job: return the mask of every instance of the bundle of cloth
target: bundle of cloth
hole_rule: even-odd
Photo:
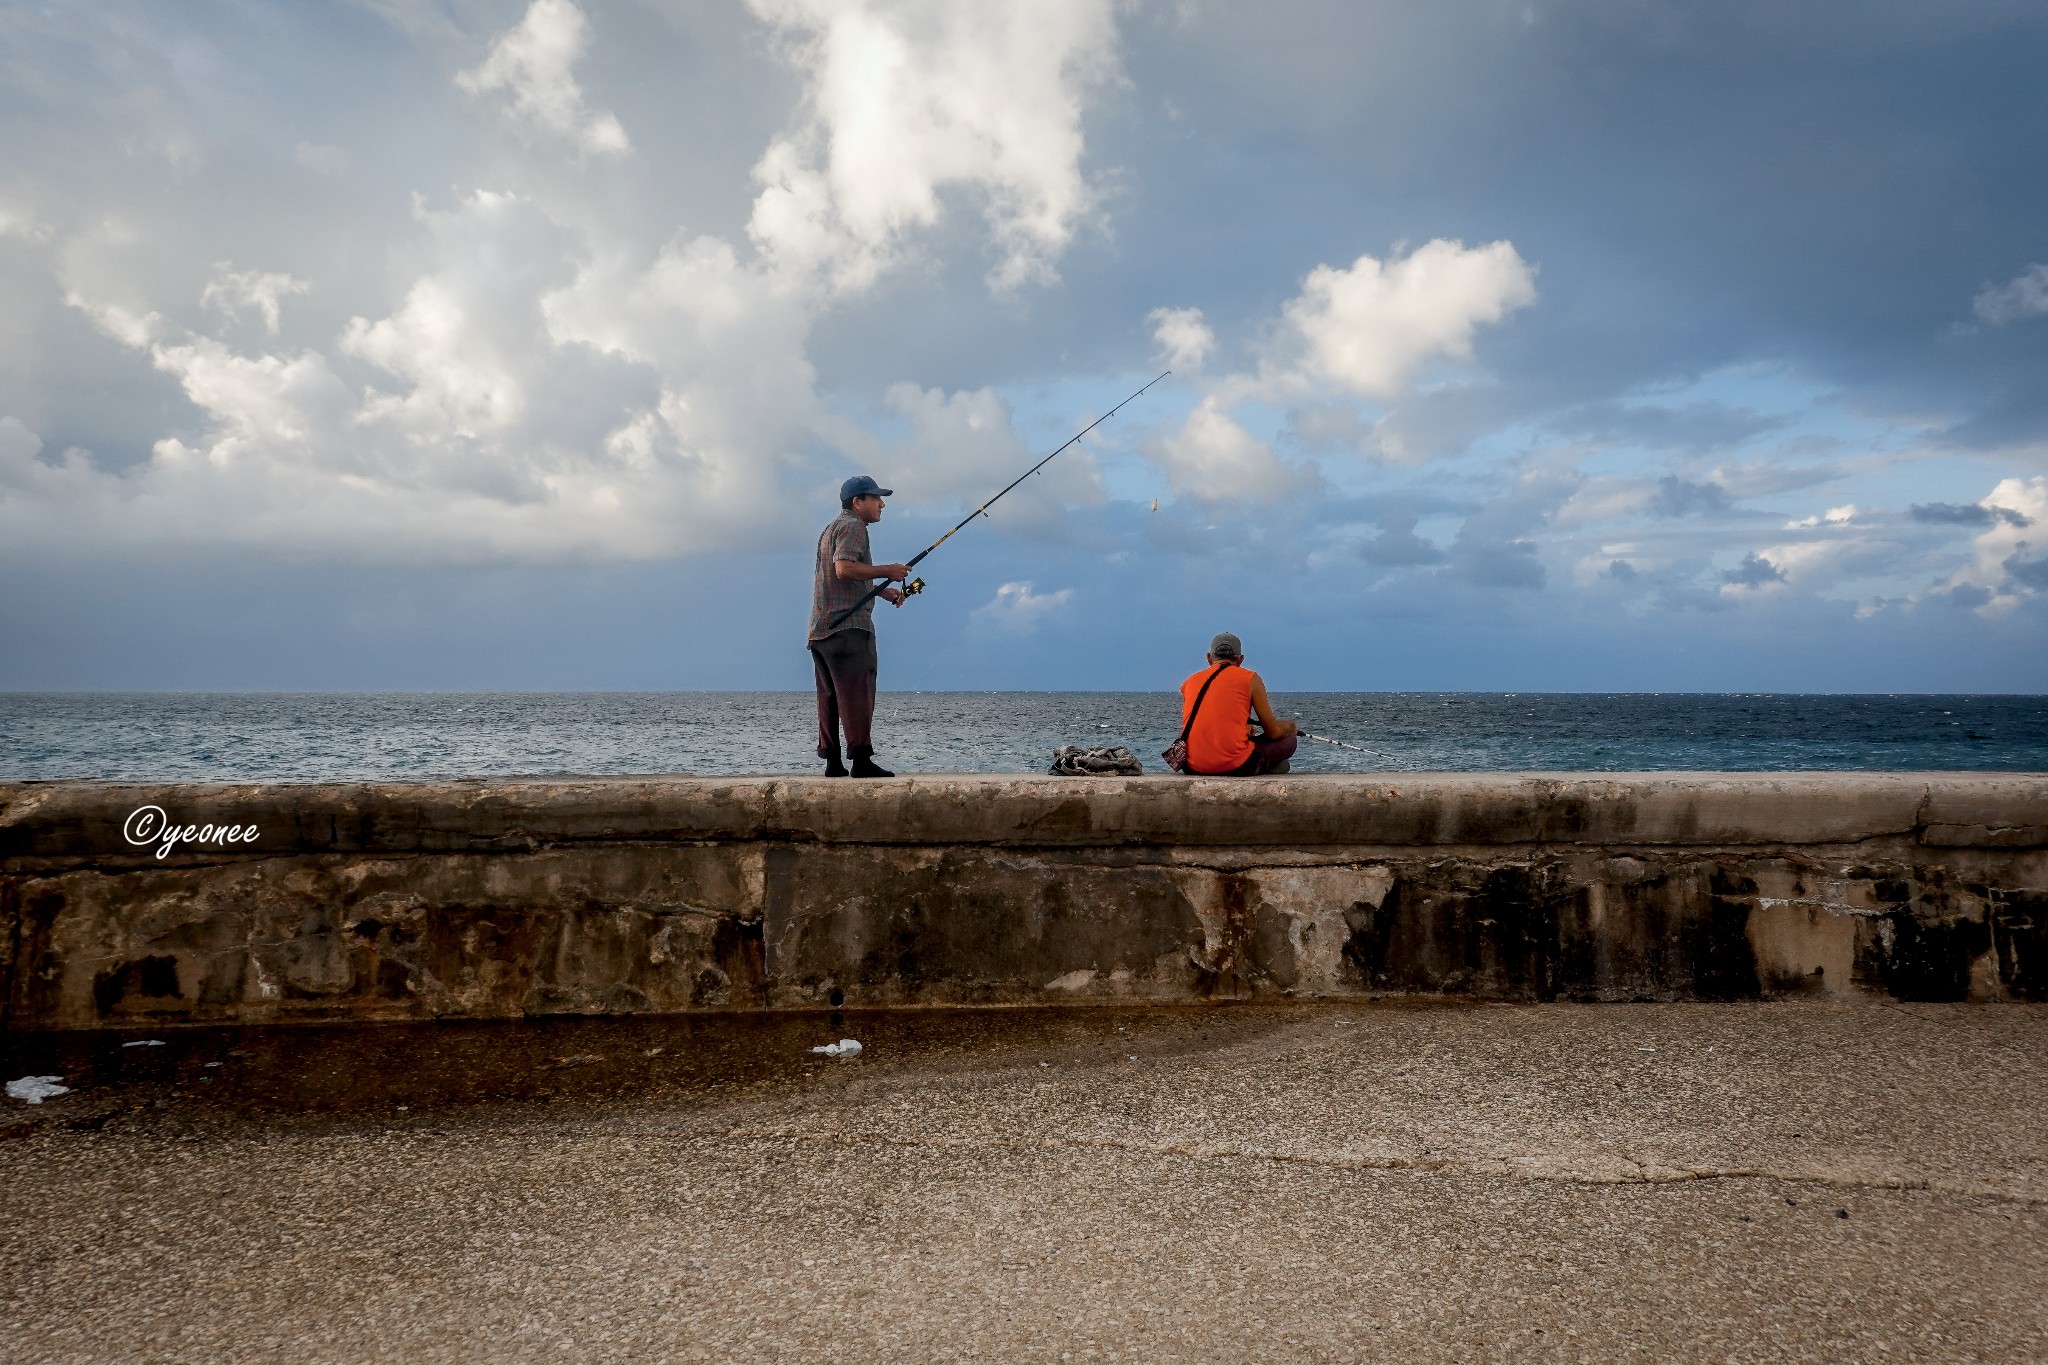
[[[1052,764],[1048,770],[1050,775],[1082,776],[1113,775],[1134,776],[1143,775],[1143,768],[1133,753],[1126,747],[1086,748],[1063,746],[1054,751]]]

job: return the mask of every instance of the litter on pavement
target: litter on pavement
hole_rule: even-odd
[[[9,1098],[17,1099],[32,1105],[41,1104],[43,1100],[70,1092],[70,1087],[58,1084],[63,1078],[57,1075],[44,1076],[26,1076],[6,1083],[5,1092]]]
[[[856,1040],[846,1038],[836,1043],[813,1047],[811,1052],[834,1056],[851,1056],[862,1052],[862,1044]]]

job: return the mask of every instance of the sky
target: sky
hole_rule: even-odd
[[[878,560],[903,560],[1145,381],[1171,373],[918,566],[928,590],[878,617],[883,689],[1170,688],[1227,628],[1276,690],[2048,692],[2048,11],[2035,0],[1767,3],[1223,0],[335,0],[0,4],[0,689],[802,689],[814,541],[854,472],[896,490],[872,538]]]

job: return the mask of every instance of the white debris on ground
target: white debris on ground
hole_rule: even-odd
[[[5,1087],[5,1092],[9,1098],[20,1100],[32,1105],[41,1104],[44,1100],[70,1092],[70,1088],[57,1083],[64,1079],[58,1075],[44,1076],[27,1076],[8,1082]]]
[[[120,1044],[123,1048],[146,1047],[159,1047],[167,1045],[163,1040],[153,1039],[130,1041]]]
[[[850,1056],[859,1054],[862,1050],[862,1044],[856,1040],[848,1038],[834,1043],[811,1048],[813,1053],[835,1056]]]

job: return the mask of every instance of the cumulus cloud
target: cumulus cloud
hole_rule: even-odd
[[[477,191],[447,210],[416,209],[427,264],[386,314],[352,318],[329,349],[289,345],[251,352],[157,319],[142,327],[82,300],[89,316],[176,381],[202,418],[195,432],[158,439],[145,462],[117,473],[86,466],[75,479],[17,479],[0,502],[0,537],[21,545],[56,536],[69,519],[97,522],[131,544],[190,541],[266,544],[351,558],[532,559],[632,557],[744,546],[782,523],[778,485],[816,426],[818,410],[802,348],[806,318],[718,242],[680,241],[638,269],[613,249],[573,266],[586,240],[519,195]]]
[[[1260,502],[1307,491],[1322,482],[1316,466],[1290,464],[1247,430],[1233,413],[1247,402],[1290,402],[1288,431],[1311,449],[1336,447],[1402,461],[1410,454],[1386,418],[1370,422],[1355,406],[1360,399],[1387,401],[1400,397],[1421,369],[1434,360],[1470,360],[1477,329],[1535,301],[1534,271],[1505,240],[1470,249],[1458,242],[1439,238],[1404,256],[1361,256],[1348,267],[1317,266],[1288,303],[1256,372],[1226,374],[1210,380],[1178,433],[1149,442],[1145,453],[1165,470],[1177,490],[1212,500],[1236,496]],[[1154,309],[1155,338],[1168,353],[1206,356],[1215,338],[1197,310]]]
[[[534,294],[567,273],[562,232],[536,206],[519,196],[484,191],[471,195],[455,211],[416,210],[435,242],[440,267],[412,283],[397,311],[381,319],[352,318],[340,339],[340,349],[377,367],[400,383],[394,389],[373,391],[364,401],[363,420],[391,424],[417,440],[472,439],[506,433],[526,409],[527,374],[521,361],[535,334]]]
[[[772,142],[754,169],[760,189],[748,231],[765,255],[798,274],[823,276],[840,289],[865,289],[901,253],[908,234],[938,224],[946,195],[959,192],[977,199],[999,257],[987,280],[998,292],[1056,278],[1056,262],[1093,207],[1096,194],[1082,173],[1083,112],[1090,96],[1118,73],[1112,0],[1047,0],[1027,6],[993,3],[932,4],[909,0],[748,0],[753,11],[774,26],[806,84],[802,114],[790,130]]]
[[[534,0],[520,23],[497,38],[481,65],[457,74],[456,84],[467,93],[480,95],[503,91],[507,99],[507,113],[513,120],[566,139],[586,155],[620,156],[630,151],[630,141],[615,115],[589,109],[573,69],[589,44],[589,24],[582,10],[571,0]]]
[[[2007,479],[2000,481],[1980,503],[1992,517],[1989,527],[1973,539],[1973,562],[1940,585],[1943,590],[1969,589],[1986,594],[1976,608],[1982,613],[1996,615],[2011,610],[2022,596],[2044,590],[2048,567],[2048,540],[2035,529],[2048,515],[2048,475]]]
[[[240,319],[252,311],[261,319],[267,331],[274,336],[279,332],[282,297],[307,293],[310,283],[282,272],[235,271],[230,262],[217,263],[215,277],[201,293],[201,306],[212,306],[231,319]]]
[[[1536,301],[1534,270],[1506,240],[1471,249],[1460,242],[1437,238],[1405,256],[1380,259],[1363,254],[1347,268],[1318,265],[1283,312],[1303,345],[1303,365],[1309,374],[1371,398],[1385,400],[1397,397],[1424,363],[1438,358],[1470,359],[1476,330]]]
[[[1171,369],[1184,372],[1199,370],[1214,347],[1215,337],[1199,308],[1157,308],[1147,316],[1154,327],[1153,336],[1163,360]]]
[[[762,156],[750,251],[718,236],[680,231],[658,246],[566,193],[549,193],[542,161],[498,168],[536,189],[467,188],[446,208],[414,200],[417,241],[386,243],[410,268],[387,297],[361,301],[337,335],[294,336],[282,302],[316,286],[299,272],[221,264],[170,294],[199,298],[200,316],[158,306],[163,271],[134,268],[149,257],[150,233],[112,214],[55,239],[52,268],[68,299],[100,332],[176,381],[195,413],[182,427],[115,469],[10,454],[15,477],[0,494],[0,540],[64,542],[70,518],[119,524],[123,541],[269,544],[351,558],[612,558],[736,548],[784,533],[795,499],[837,483],[819,460],[826,447],[900,455],[921,498],[984,497],[1028,463],[1005,402],[988,389],[950,394],[906,383],[889,394],[913,439],[892,448],[821,402],[809,350],[815,325],[852,284],[872,283],[955,194],[975,197],[999,288],[1046,276],[1095,203],[1080,169],[1082,104],[1116,70],[1114,17],[1107,0],[1015,12],[1000,6],[762,3],[757,5],[803,83],[796,121]],[[589,102],[575,74],[593,34],[573,0],[536,0],[457,86],[499,102],[507,119],[596,156],[630,150],[619,121]],[[1074,449],[1005,501],[996,513],[1012,530],[1055,530],[1063,505],[1103,501],[1102,479],[1088,450]],[[790,182],[771,172],[778,164],[817,178],[818,251],[777,228]],[[323,173],[348,166],[338,149],[302,142],[293,159]],[[267,342],[230,341],[225,324],[254,322]],[[405,29],[437,43],[460,38],[446,23]]]
[[[1986,285],[1973,300],[1973,311],[1979,319],[1996,327],[2048,314],[2048,264],[2033,264],[2003,285]]]
[[[1072,597],[1072,588],[1039,593],[1032,581],[1014,581],[1002,584],[990,602],[977,609],[973,615],[977,624],[1009,634],[1026,634],[1034,630],[1051,614],[1065,607]]]
[[[1281,460],[1266,441],[1261,440],[1225,411],[1216,394],[1202,397],[1175,433],[1152,439],[1146,446],[1146,455],[1164,469],[1177,493],[1205,500],[1242,499],[1252,501],[1271,501],[1300,494],[1315,488],[1321,480],[1313,465],[1298,467]]]

